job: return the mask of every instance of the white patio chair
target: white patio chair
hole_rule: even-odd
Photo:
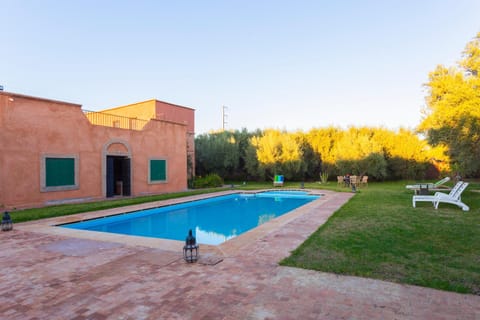
[[[463,191],[467,188],[468,184],[469,183],[460,181],[453,187],[449,194],[444,193],[440,192],[437,192],[433,195],[413,195],[412,201],[413,207],[416,207],[416,202],[423,201],[427,202],[431,202],[437,210],[440,203],[448,203],[456,205],[460,207],[464,211],[469,211],[469,207],[461,201],[461,195]]]

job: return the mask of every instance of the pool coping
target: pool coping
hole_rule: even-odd
[[[59,225],[94,219],[161,207],[233,194],[253,194],[268,191],[279,191],[279,189],[239,190],[234,189],[218,192],[157,201],[96,211],[75,214],[20,223],[16,224],[15,228],[25,231],[74,238],[119,243],[128,246],[140,246],[168,251],[179,252],[183,251],[184,241],[129,235],[58,227]],[[233,256],[244,247],[278,229],[308,212],[314,207],[325,201],[328,194],[325,190],[307,189],[281,189],[281,191],[305,191],[312,195],[320,195],[321,197],[252,229],[219,245],[200,244],[200,255],[212,255],[224,257]]]

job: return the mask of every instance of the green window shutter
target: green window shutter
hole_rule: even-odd
[[[166,179],[166,160],[150,160],[150,181],[165,181]]]
[[[75,185],[75,158],[45,158],[46,178],[46,187],[66,186],[70,186]]]

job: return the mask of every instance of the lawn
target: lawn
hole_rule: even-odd
[[[371,183],[367,188],[363,188],[347,203],[287,258],[282,261],[281,265],[310,269],[339,274],[359,276],[428,287],[451,291],[480,295],[480,201],[479,184],[471,183],[462,196],[462,200],[470,206],[470,211],[464,212],[458,207],[442,203],[436,211],[431,204],[426,202],[417,203],[417,208],[413,208],[411,202],[412,192],[405,189],[404,183]]]
[[[114,199],[110,200],[69,204],[56,205],[39,208],[35,208],[15,211],[11,212],[11,217],[14,222],[22,222],[47,218],[67,215],[85,212],[95,211],[138,204],[142,203],[165,200],[193,195],[215,192],[225,190],[221,188],[214,188],[210,189],[205,189],[174,193],[128,198]]]

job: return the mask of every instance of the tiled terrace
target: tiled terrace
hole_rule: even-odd
[[[277,262],[300,244],[350,198],[353,194],[324,191],[325,196],[291,213],[217,247],[201,246],[202,259],[197,264],[186,264],[181,257],[181,242],[120,236],[49,227],[49,225],[70,221],[72,216],[15,225],[13,232],[0,232],[0,319],[286,319],[480,319],[480,297],[374,280],[278,266]],[[79,215],[75,218],[116,213],[121,209]],[[150,206],[146,204],[134,208]]]

